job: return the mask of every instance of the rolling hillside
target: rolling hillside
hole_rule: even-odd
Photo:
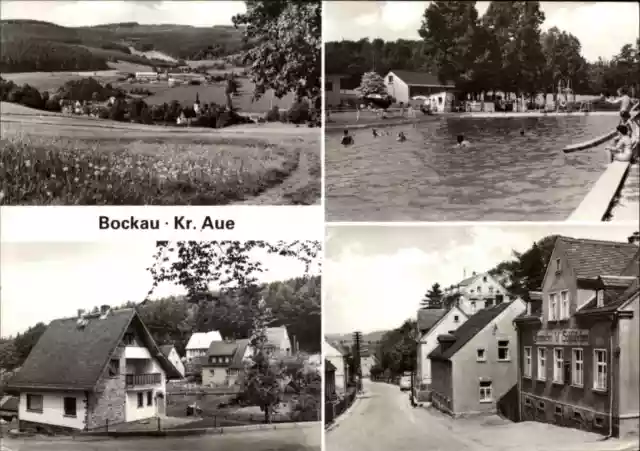
[[[149,66],[173,66],[177,60],[198,60],[219,58],[236,53],[243,48],[242,31],[231,26],[195,27],[180,25],[143,25],[136,23],[125,23],[73,28],[60,26],[52,23],[30,20],[2,20],[1,24],[0,73],[43,71],[108,70],[107,62],[124,61]]]

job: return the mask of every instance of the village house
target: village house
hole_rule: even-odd
[[[183,362],[174,346],[170,344],[166,345],[159,346],[163,354],[176,369],[176,370],[182,379],[185,375],[185,368]]]
[[[207,386],[229,386],[241,383],[246,361],[251,357],[251,351],[248,338],[239,340],[213,341],[210,346],[205,360],[202,364],[202,385]]]
[[[519,299],[509,302],[504,302],[495,306],[481,310],[469,318],[452,334],[439,335],[438,340],[439,346],[428,355],[431,361],[431,394],[433,406],[453,416],[473,414],[496,413],[499,400],[509,392],[516,390],[517,380],[517,336],[513,320],[526,309],[525,303]]]
[[[338,106],[342,103],[341,84],[342,79],[348,78],[348,75],[336,74],[325,74],[325,105],[328,107],[334,107]]]
[[[186,373],[192,373],[192,367],[196,366],[200,363],[199,359],[206,356],[210,346],[213,341],[222,341],[222,337],[219,331],[211,331],[207,332],[197,332],[192,334],[185,348],[186,353],[185,357]]]
[[[291,340],[287,331],[286,327],[282,326],[277,327],[269,327],[266,331],[267,339],[266,350],[274,355],[287,356],[291,356],[294,352]]]
[[[21,428],[39,428],[71,430],[84,430],[118,423],[134,421],[164,415],[166,399],[165,383],[168,378],[178,376],[174,367],[161,352],[151,335],[134,309],[109,310],[105,305],[98,314],[85,315],[81,310],[77,317],[55,320],[51,322],[28,356],[21,369],[8,383],[7,391],[19,393],[19,419]]]
[[[337,369],[333,363],[329,360],[325,359],[325,364],[324,368],[325,376],[324,374],[325,394],[325,399],[334,399],[337,395],[336,382],[336,378],[335,374]]]
[[[344,353],[342,351],[340,346],[331,344],[325,339],[323,343],[323,353],[325,360],[331,363],[335,367],[334,376],[334,387],[336,392],[340,394],[345,393],[348,379],[347,376],[347,365]]]
[[[367,344],[361,345],[360,357],[360,361],[361,373],[363,378],[369,378],[371,373],[371,368],[375,365],[376,361],[374,351],[375,353],[375,348]]]
[[[416,72],[401,70],[392,70],[384,78],[388,94],[396,99],[397,103],[409,104],[411,100],[417,97],[424,97],[431,110],[439,112],[447,112],[451,111],[455,97],[454,93],[455,85],[449,82],[443,83],[434,75],[424,72]]]
[[[417,370],[416,375],[417,383],[428,389],[431,383],[431,362],[428,355],[438,346],[438,336],[452,333],[467,320],[467,316],[458,306],[454,306],[450,309],[422,309],[418,310],[417,325],[420,337],[417,352]]]
[[[546,422],[616,436],[638,435],[640,405],[639,320],[639,252],[636,235],[627,243],[558,237],[542,283],[541,292],[531,292],[526,313],[516,320],[519,337],[519,363],[520,410],[521,420]]]
[[[473,315],[481,309],[499,304],[503,302],[509,297],[506,288],[492,276],[487,273],[479,273],[473,272],[471,276],[464,279],[457,284],[447,288],[444,291],[445,296],[458,296],[457,304],[464,313],[469,316]]]

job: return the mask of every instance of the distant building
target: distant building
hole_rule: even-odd
[[[219,331],[211,331],[207,332],[198,332],[192,334],[185,348],[186,352],[185,359],[186,373],[190,374],[199,372],[198,366],[201,363],[199,359],[206,356],[210,346],[213,341],[222,341],[222,337]]]
[[[134,309],[110,310],[105,308],[100,313],[87,315],[80,311],[78,317],[54,320],[49,325],[30,353],[19,372],[10,379],[7,385],[8,390],[20,393],[19,418],[21,428],[30,427],[37,428],[43,426],[65,430],[82,430],[105,426],[108,422],[113,424],[140,420],[166,414],[166,380],[179,375],[157,346],[148,330]]]
[[[180,374],[181,378],[185,376],[185,368],[183,363],[177,351],[174,346],[169,344],[170,345],[164,345],[160,346],[160,348],[165,357],[173,364],[179,374]]]
[[[457,304],[464,313],[469,316],[474,314],[484,308],[493,306],[504,302],[508,297],[508,293],[505,287],[488,273],[479,273],[473,272],[471,276],[464,279],[456,285],[446,288],[444,291],[445,296],[458,296]]]
[[[267,338],[267,342],[266,349],[271,352],[279,355],[290,356],[293,354],[292,343],[286,328],[287,327],[281,326],[279,327],[269,327],[266,332]]]
[[[149,80],[157,80],[159,76],[160,75],[156,72],[136,72],[134,77],[138,80],[144,81]]]
[[[325,374],[324,378],[325,388],[325,398],[331,399],[337,396],[336,382],[336,378],[335,374],[337,369],[333,363],[325,358],[325,364],[324,368]]]
[[[344,353],[339,347],[330,343],[325,339],[323,346],[323,353],[325,360],[331,363],[335,367],[334,376],[334,386],[337,393],[341,394],[345,393],[348,380],[347,379],[347,366]]]
[[[417,325],[420,335],[417,353],[417,383],[429,387],[431,383],[431,362],[428,355],[438,346],[438,336],[445,334],[452,333],[467,320],[467,315],[459,308],[455,306],[448,310],[442,309],[420,309],[418,312]]]
[[[532,291],[526,313],[515,320],[519,335],[519,373],[521,419],[525,421],[540,421],[615,436],[638,435],[640,415],[640,366],[639,345],[640,341],[639,320],[640,316],[639,251],[637,244],[558,237],[539,293]]]
[[[341,86],[341,79],[349,78],[347,75],[335,74],[326,74],[325,79],[325,105],[328,107],[334,107],[339,105],[342,103]]]
[[[453,102],[455,97],[454,94],[455,85],[450,82],[442,83],[435,75],[424,72],[416,72],[400,70],[392,70],[384,78],[387,88],[388,94],[395,98],[398,103],[409,104],[414,97],[419,96],[425,97],[431,107],[432,111],[443,112],[451,111]]]
[[[251,352],[248,339],[242,339],[238,340],[216,341],[211,343],[205,359],[202,363],[202,384],[206,386],[227,386],[240,384],[244,375],[245,361],[251,357]]]
[[[516,391],[517,377],[517,336],[513,320],[527,308],[522,300],[508,301],[480,311],[468,319],[452,334],[438,336],[439,345],[429,356],[431,363],[431,383],[432,405],[437,408],[454,416],[497,412],[498,402],[509,392]]]

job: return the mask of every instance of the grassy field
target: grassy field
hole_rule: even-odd
[[[2,103],[2,137],[0,144],[0,197],[4,205],[220,205],[235,203],[252,204],[252,198],[261,205],[265,196],[275,205],[319,202],[320,175],[309,166],[299,168],[301,161],[320,160],[320,129],[295,128],[286,125],[233,127],[222,130],[152,126],[114,122],[83,117],[66,117]],[[306,180],[310,192],[300,201],[296,197],[301,189],[298,182],[292,185],[287,182],[289,178]],[[279,196],[269,196],[274,190]]]

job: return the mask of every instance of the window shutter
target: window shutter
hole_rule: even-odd
[[[571,360],[565,360],[564,363],[564,384],[566,385],[570,385],[572,381],[571,376],[572,378],[572,369]]]

